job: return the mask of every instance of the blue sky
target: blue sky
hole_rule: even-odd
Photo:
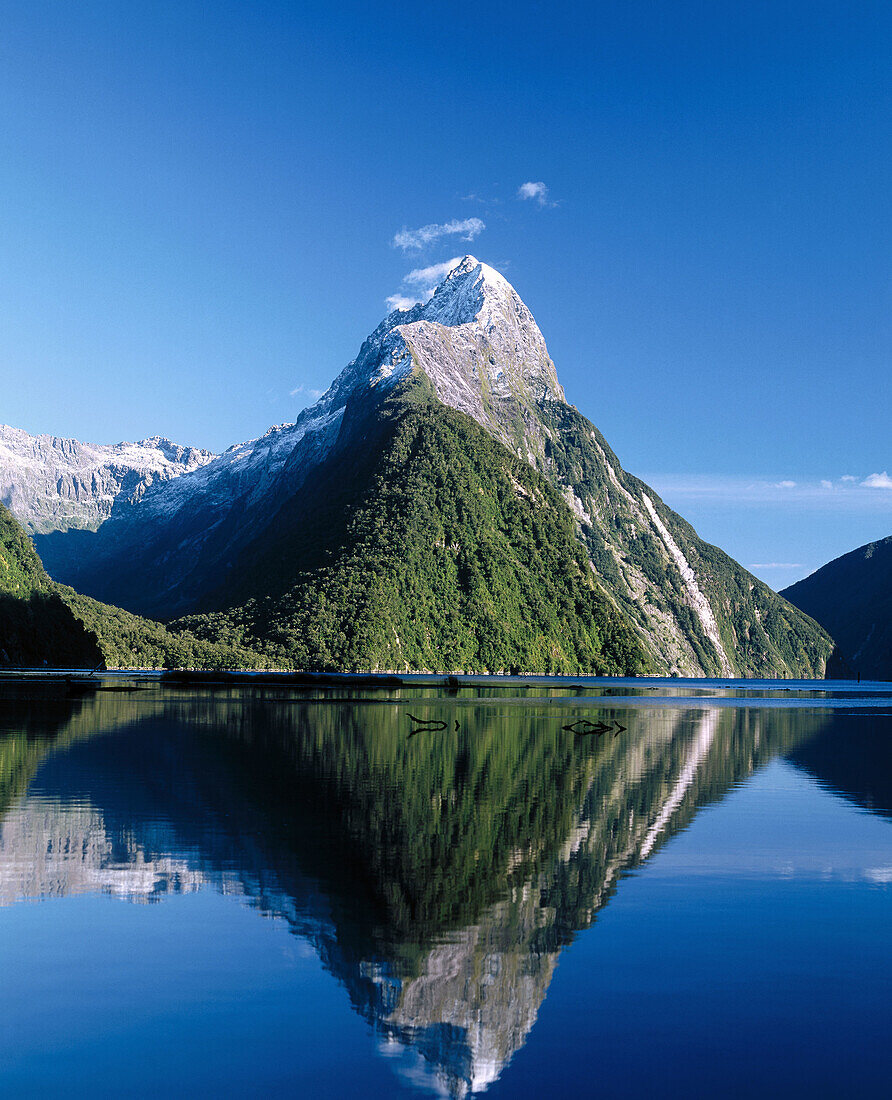
[[[226,3],[31,2],[5,5],[0,35],[0,358],[5,386],[0,420],[26,429],[106,443],[157,434],[218,450],[293,417],[353,356],[409,273],[471,250],[511,279],[541,325],[569,399],[605,433],[626,468],[650,481],[697,529],[778,588],[892,527],[889,368],[892,349],[892,156],[890,152],[892,11],[887,3],[784,3],[418,4]],[[397,246],[398,233],[474,220],[471,231],[436,234],[421,248]]]

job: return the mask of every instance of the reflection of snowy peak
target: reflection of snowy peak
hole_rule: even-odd
[[[394,1071],[421,1088],[453,1098],[481,1092],[497,1080],[531,1034],[564,946],[596,919],[629,869],[639,866],[692,821],[695,814],[776,755],[826,727],[823,713],[791,721],[789,709],[746,712],[727,707],[635,707],[633,719],[615,701],[627,733],[595,742],[557,735],[545,754],[535,750],[549,734],[538,704],[529,722],[517,715],[484,749],[492,708],[468,710],[462,729],[421,754],[405,737],[405,708],[329,701],[300,707],[235,695],[225,699],[163,690],[140,695],[135,723],[132,697],[106,693],[82,702],[55,744],[14,791],[0,825],[0,902],[98,892],[138,903],[210,887],[282,921],[309,943],[372,1028]],[[455,920],[453,903],[466,893],[468,863],[499,854],[486,863],[486,891]],[[419,880],[434,884],[431,896],[413,910],[406,904]],[[424,711],[431,718],[454,714],[452,702]],[[485,774],[489,781],[462,786],[463,778]],[[474,831],[477,816],[499,829]],[[22,738],[17,746],[31,760],[31,743]],[[546,827],[531,834],[529,826],[545,817]]]
[[[24,799],[13,804],[0,826],[0,906],[13,904],[19,900],[67,896],[86,893],[104,893],[132,902],[148,902],[168,893],[193,893],[203,886],[207,877],[180,855],[151,856],[133,835],[116,836],[109,830],[101,813],[87,805],[59,804],[42,800]],[[227,893],[222,881],[217,886]]]
[[[516,1052],[524,1045],[545,997],[557,963],[559,950],[543,952],[530,949],[535,933],[548,922],[549,914],[540,907],[536,890],[528,884],[513,891],[510,899],[492,906],[474,926],[455,932],[426,954],[421,975],[395,985],[391,1004],[383,1003],[376,1023],[382,1033],[381,1052],[395,1059],[403,1075],[451,1098],[483,1091],[499,1077]]]

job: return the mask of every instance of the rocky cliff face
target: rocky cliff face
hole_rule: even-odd
[[[133,443],[98,445],[47,435],[32,436],[19,429],[0,424],[0,502],[8,506],[31,535],[73,529],[95,530],[111,516],[114,506],[133,505],[141,500],[150,486],[173,479],[203,466],[215,457],[209,452],[179,445],[159,436]]]

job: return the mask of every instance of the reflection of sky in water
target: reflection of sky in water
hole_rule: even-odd
[[[529,734],[532,748],[542,727],[579,772],[581,799],[540,862],[511,840],[508,864],[529,868],[494,894],[472,920],[419,947],[419,969],[401,983],[396,972],[408,963],[388,946],[351,938],[366,915],[350,911],[349,878],[325,882],[306,871],[314,841],[287,832],[294,806],[253,786],[226,754],[160,726],[80,743],[46,758],[25,794],[6,806],[0,843],[0,1086],[5,1092],[380,1096],[488,1085],[487,1095],[859,1094],[884,1080],[892,969],[892,823],[855,803],[887,792],[868,777],[850,802],[777,753],[797,744],[794,718],[741,720],[729,711],[663,711],[621,739],[561,741],[553,715]],[[404,731],[394,738],[360,737],[359,757],[333,757],[335,768],[369,783],[429,754],[473,778],[476,764],[463,738],[405,746]],[[444,786],[441,797],[421,799],[418,824],[456,799]],[[821,723],[823,753],[845,753],[846,739]],[[495,729],[494,746],[512,728],[510,717],[494,728],[489,711],[473,739]],[[13,904],[22,894],[49,898],[41,904]],[[338,829],[342,811],[333,807],[326,827]],[[759,757],[758,744],[773,736],[778,744]],[[592,880],[574,901],[570,895],[587,874]],[[504,764],[506,778],[521,765],[512,756]],[[844,734],[856,718],[835,718]]]
[[[729,794],[721,804],[702,809],[693,824],[626,880],[593,927],[563,951],[558,972],[537,1020],[535,1038],[515,1057],[511,1071],[488,1095],[529,1097],[575,1085],[608,1096],[861,1096],[885,1094],[890,1063],[888,1037],[892,1023],[892,886],[877,881],[877,869],[892,865],[892,823],[857,809],[788,765],[776,762]]]
[[[345,1096],[358,1094],[384,1096],[394,1093],[394,1077],[387,1064],[376,1058],[368,1025],[349,1008],[342,988],[282,922],[263,919],[236,900],[205,891],[150,906],[123,905],[111,898],[85,896],[6,909],[0,917],[0,1084],[5,1095],[188,1095],[268,1095]]]
[[[677,836],[647,867],[648,876],[687,876],[698,873],[720,876],[787,877],[815,879],[882,881],[892,870],[892,823],[824,792],[814,780],[786,762],[775,760],[736,789],[729,792],[720,804],[702,808],[692,828]]]

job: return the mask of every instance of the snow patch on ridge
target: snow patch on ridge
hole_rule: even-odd
[[[186,477],[163,486],[163,490],[146,497],[145,506],[159,515],[170,515],[182,508],[197,493],[213,493],[215,485],[219,485],[228,499],[250,489],[252,496],[281,471],[296,446],[307,435],[326,432],[331,442],[344,413],[344,406],[330,411],[320,411],[318,402],[303,413],[296,423],[273,426],[262,437],[232,446],[212,462]]]

